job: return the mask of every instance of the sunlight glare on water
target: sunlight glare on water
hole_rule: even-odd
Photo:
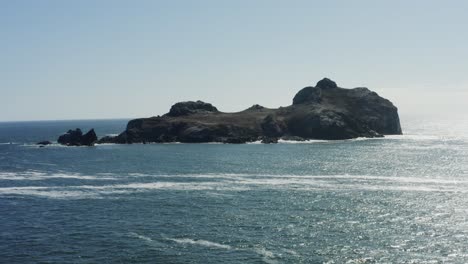
[[[10,262],[95,263],[99,262],[150,263],[419,263],[468,263],[468,132],[468,121],[460,120],[455,122],[443,121],[403,120],[405,135],[387,137],[383,139],[362,139],[338,141],[283,142],[271,145],[174,144],[120,145],[103,144],[92,148],[51,146],[39,149],[34,143],[37,139],[58,135],[71,126],[69,122],[59,123],[0,124],[0,139],[7,139],[0,146],[0,213],[2,217],[0,228],[0,259]],[[101,134],[117,133],[127,121],[100,121]],[[86,128],[97,125],[91,122],[79,124]]]

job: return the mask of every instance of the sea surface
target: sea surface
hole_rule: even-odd
[[[127,120],[15,122],[0,123],[0,263],[468,263],[468,120],[443,120],[403,119],[404,136],[391,136],[381,139],[360,139],[340,141],[313,141],[298,143],[225,145],[221,144],[151,144],[119,145],[105,144],[92,147],[64,147],[56,144],[41,148],[33,143],[43,140],[53,140],[69,129],[79,127],[84,130],[95,128],[99,136],[118,133],[124,130]]]

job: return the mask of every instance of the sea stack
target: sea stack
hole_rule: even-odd
[[[77,128],[74,130],[70,130],[66,133],[60,136],[57,141],[60,144],[70,146],[93,146],[94,144],[98,139],[94,129],[92,129],[85,134],[83,135],[81,129]]]
[[[398,112],[397,108],[388,100],[381,97],[376,93],[364,87],[349,89],[339,87],[334,81],[324,78],[314,86],[309,86],[302,89],[295,95],[290,106],[274,109],[255,105],[243,111],[232,113],[226,113],[219,111],[214,105],[201,101],[194,101],[180,102],[173,105],[168,113],[162,116],[136,119],[129,121],[126,130],[116,137],[106,137],[103,141],[107,143],[154,143],[175,142],[198,143],[206,142],[245,143],[259,140],[265,143],[275,143],[280,138],[302,140],[313,139],[336,140],[350,139],[360,137],[380,137],[387,135],[402,134]]]

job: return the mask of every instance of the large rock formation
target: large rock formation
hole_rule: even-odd
[[[166,115],[174,117],[187,115],[191,114],[202,113],[210,113],[210,112],[214,113],[218,112],[217,108],[212,105],[211,104],[200,101],[192,102],[193,101],[190,101],[186,102],[179,102],[172,106],[168,114]]]
[[[78,128],[74,130],[70,130],[66,133],[62,135],[58,138],[57,142],[63,145],[72,146],[92,146],[98,139],[94,129],[91,129],[90,131],[83,135],[82,130]]]
[[[101,139],[101,143],[107,143],[188,142],[192,143],[209,142],[240,143],[261,140],[266,143],[274,143],[279,138],[303,140],[308,139],[322,139],[331,140],[348,139],[360,137],[380,137],[387,134],[402,134],[397,109],[391,102],[366,88],[347,89],[338,87],[335,82],[325,78],[317,83],[315,87],[305,87],[296,94],[292,106],[271,109],[256,105],[238,113],[223,113],[212,105],[201,101],[191,102],[183,102],[173,105],[168,113],[160,117],[143,118],[132,120],[128,123],[126,130],[116,137],[108,137]]]

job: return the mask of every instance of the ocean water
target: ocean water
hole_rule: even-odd
[[[194,144],[100,145],[93,147],[63,147],[55,144],[41,149],[33,143],[42,140],[53,140],[70,128],[80,127],[84,130],[94,127],[100,136],[118,133],[124,129],[127,120],[28,122],[0,123],[0,263],[468,263],[468,120],[403,120],[404,136],[390,136],[383,139],[361,139],[341,141],[314,141],[298,143],[226,145],[220,144]]]

